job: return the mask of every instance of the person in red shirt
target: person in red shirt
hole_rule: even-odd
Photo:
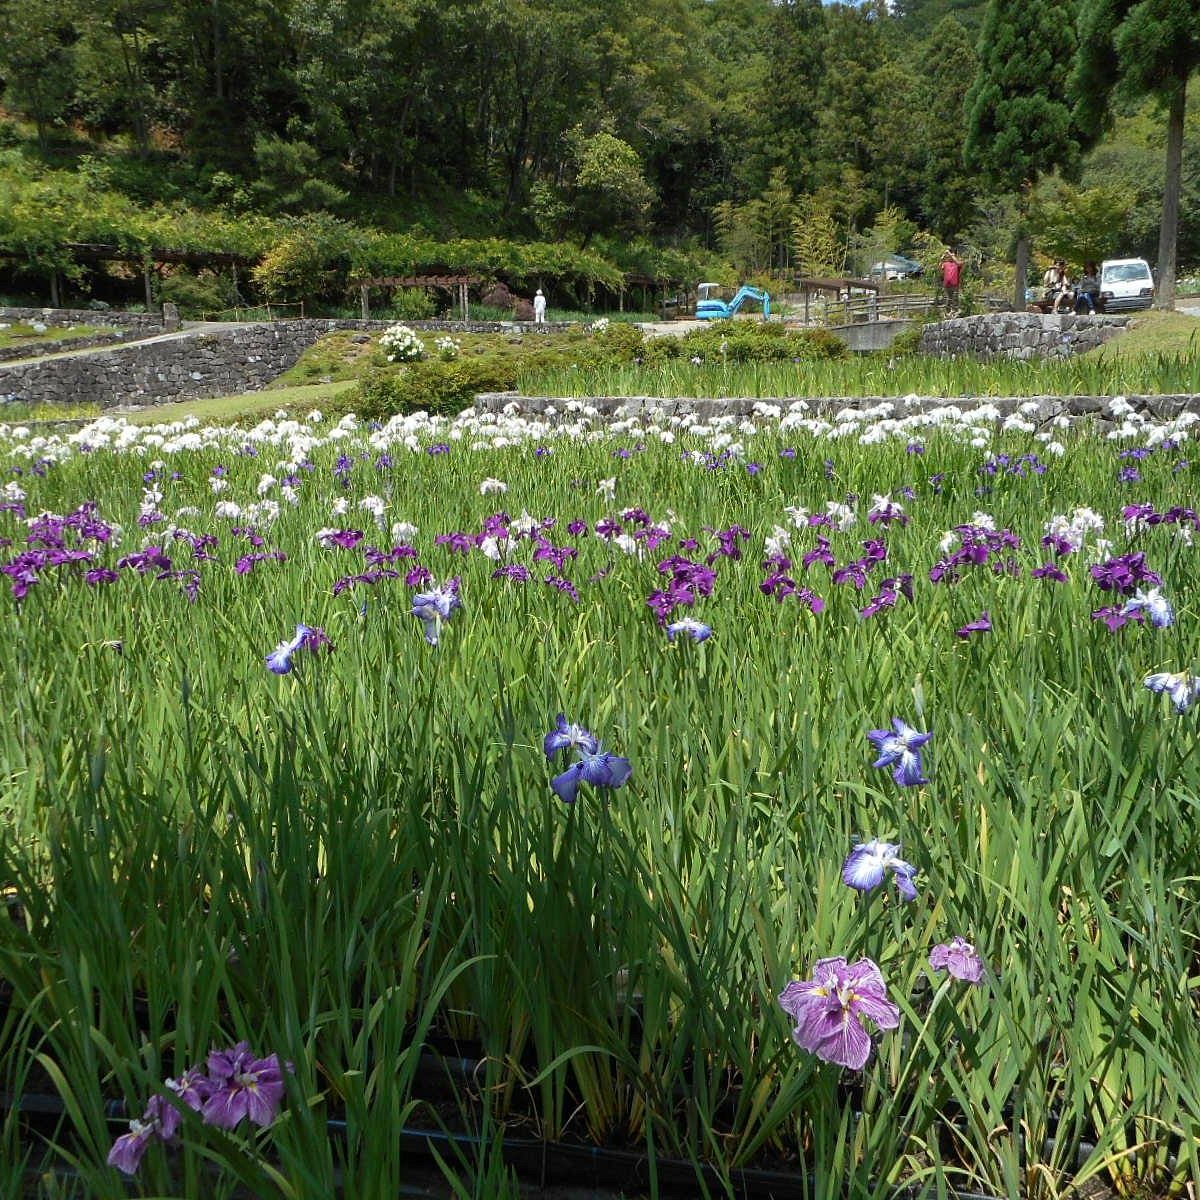
[[[956,311],[958,307],[963,260],[948,249],[941,261],[941,281],[946,297],[946,306],[948,310]]]

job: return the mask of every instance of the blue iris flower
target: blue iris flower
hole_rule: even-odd
[[[712,636],[713,631],[711,627],[695,618],[686,617],[666,625],[666,631],[669,641],[674,642],[679,634],[688,635],[694,642],[703,642]]]
[[[557,717],[556,728],[546,735],[544,741],[544,750],[548,759],[553,759],[554,755],[563,749],[575,749],[582,753],[596,753],[599,748],[599,742],[595,735],[580,725],[568,722],[564,714],[560,713]]]
[[[564,772],[551,780],[551,787],[560,799],[569,804],[575,802],[580,783],[585,781],[599,787],[618,788],[629,779],[632,769],[629,759],[605,752],[598,743],[593,751],[581,750],[581,757]]]
[[[892,871],[901,898],[906,901],[914,900],[918,896],[914,881],[919,869],[899,857],[900,845],[877,840],[860,843],[853,848],[844,863],[842,874],[843,880],[848,886],[864,892],[872,890],[883,882],[887,869]]]
[[[1163,628],[1173,625],[1175,618],[1173,606],[1156,586],[1147,590],[1137,589],[1134,596],[1127,601],[1121,611],[1122,616],[1128,617],[1140,612],[1144,612],[1154,627]]]
[[[426,641],[431,645],[438,645],[441,627],[462,604],[458,591],[458,579],[455,578],[440,586],[414,596],[411,613],[423,622]]]
[[[289,674],[293,668],[292,657],[304,644],[307,638],[314,633],[313,629],[303,624],[298,624],[296,628],[296,636],[290,641],[282,641],[271,654],[267,655],[265,660],[267,668],[279,675]]]
[[[893,777],[900,786],[918,786],[929,782],[924,773],[920,750],[932,737],[932,733],[922,733],[909,726],[901,718],[892,718],[893,730],[871,730],[866,735],[880,753],[873,766],[877,768],[894,766]]]
[[[1147,676],[1143,684],[1150,690],[1160,694],[1165,693],[1171,698],[1178,713],[1184,713],[1200,695],[1200,678],[1186,671],[1177,673],[1158,672]]]

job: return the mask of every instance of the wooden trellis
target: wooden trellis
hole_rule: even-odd
[[[483,284],[490,281],[483,276],[466,274],[448,275],[424,275],[379,277],[359,281],[361,304],[361,315],[364,320],[370,319],[369,300],[369,288],[374,287],[435,287],[449,291],[453,296],[456,292],[462,320],[469,320],[469,286]]]

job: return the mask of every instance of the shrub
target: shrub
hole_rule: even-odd
[[[399,370],[382,368],[369,373],[359,385],[338,396],[338,407],[341,411],[352,412],[367,420],[385,420],[395,414],[424,410],[433,413],[456,413],[469,406],[479,392],[512,390],[516,385],[516,366],[515,362],[493,359],[482,360],[460,359],[450,362],[432,360],[413,364]]]
[[[157,299],[175,303],[182,314],[188,316],[220,312],[233,307],[237,301],[237,292],[233,277],[209,270],[193,271],[184,266],[161,278],[157,287]]]
[[[425,345],[418,335],[406,325],[397,324],[388,328],[381,336],[379,342],[380,348],[389,362],[416,362],[425,358]]]
[[[390,305],[384,310],[388,315],[393,315],[402,320],[425,320],[434,317],[437,311],[437,305],[431,294],[426,290],[417,288],[404,288],[393,292]]]
[[[629,363],[641,355],[645,344],[645,339],[642,331],[633,325],[618,323],[607,323],[600,328],[598,322],[593,327],[592,349],[597,360],[606,362]]]
[[[782,324],[738,322],[716,322],[704,328],[691,331],[682,339],[680,350],[687,357],[698,357],[707,362],[757,362],[843,358],[848,352],[842,341],[825,329],[788,330]]]

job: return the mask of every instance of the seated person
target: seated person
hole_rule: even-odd
[[[1051,307],[1055,306],[1066,280],[1066,265],[1064,260],[1059,259],[1046,270],[1043,276],[1043,284],[1044,292],[1043,305]]]
[[[1052,312],[1057,314],[1073,312],[1075,303],[1075,285],[1064,265],[1062,270],[1059,288],[1053,303]]]
[[[1075,312],[1093,314],[1102,307],[1100,299],[1100,271],[1098,266],[1093,260],[1084,264],[1083,273],[1078,283]]]

